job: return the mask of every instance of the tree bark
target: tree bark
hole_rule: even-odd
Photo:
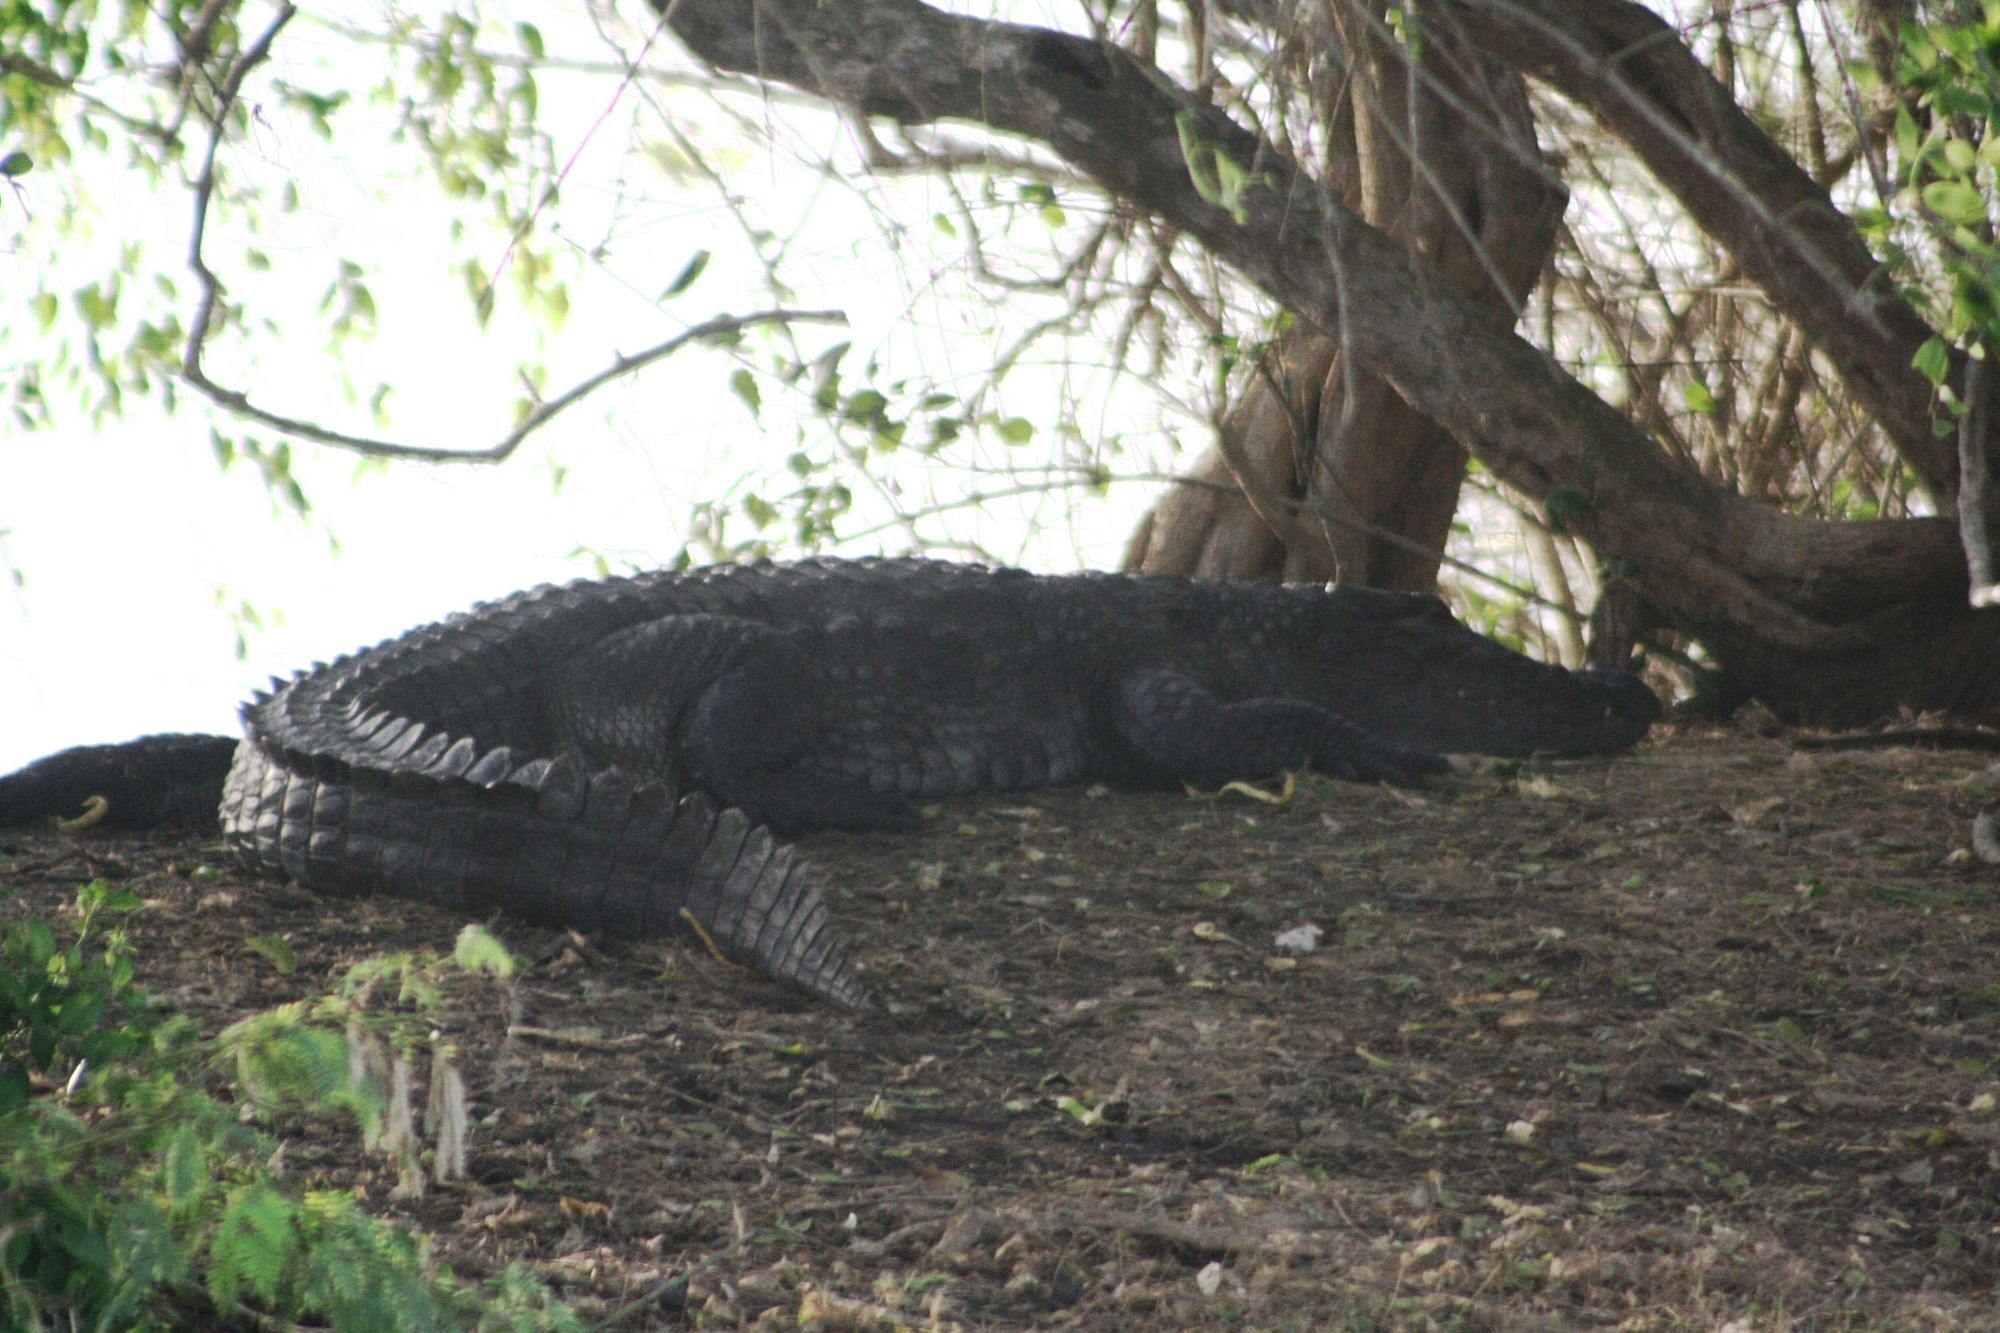
[[[722,68],[783,82],[863,110],[912,122],[957,118],[1037,140],[1105,190],[1183,230],[1275,298],[1341,341],[1342,351],[1468,445],[1498,476],[1537,500],[1560,496],[1567,527],[1620,567],[1652,620],[1700,638],[1742,685],[1787,716],[1840,722],[1878,715],[1897,706],[1940,707],[2000,719],[2000,614],[1971,611],[1955,525],[1939,518],[1822,524],[1723,493],[1665,454],[1622,415],[1571,378],[1548,356],[1506,330],[1442,273],[1364,221],[1269,145],[1122,50],[1045,28],[951,16],[914,0],[660,0],[673,28],[695,53]],[[1180,145],[1175,113],[1191,116],[1203,137],[1256,174],[1242,220],[1194,188]],[[1605,0],[1586,0],[1564,13],[1596,13]],[[1890,299],[1869,289],[1873,310]]]
[[[1218,440],[1144,517],[1125,555],[1126,569],[1204,576],[1276,577],[1291,581],[1339,581],[1398,590],[1431,589],[1457,505],[1467,452],[1452,432],[1415,410],[1383,380],[1340,355],[1340,340],[1314,325],[1299,322],[1280,335],[1260,372],[1218,424]],[[1347,142],[1330,144],[1328,157],[1355,164],[1345,203],[1443,272],[1503,327],[1511,325],[1547,261],[1567,196],[1541,160],[1525,86],[1518,76],[1443,35],[1424,46],[1421,71],[1411,65],[1408,46],[1388,40],[1375,3],[1364,11],[1335,6],[1321,39],[1347,54],[1342,106],[1322,107],[1320,123],[1346,130]]]

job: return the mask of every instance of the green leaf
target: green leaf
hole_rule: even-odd
[[[268,1183],[257,1181],[234,1190],[210,1246],[215,1266],[208,1277],[211,1295],[224,1307],[232,1306],[245,1286],[268,1305],[277,1299],[281,1277],[296,1242],[291,1228],[298,1206]]]
[[[459,932],[454,949],[454,960],[458,966],[469,972],[481,972],[500,977],[512,977],[518,969],[518,963],[500,940],[484,927],[470,923]]]
[[[1912,365],[1934,386],[1943,385],[1949,368],[1949,357],[1947,345],[1942,337],[1933,335],[1919,348],[1912,361]]]
[[[538,289],[539,301],[546,321],[552,330],[559,330],[565,321],[570,310],[570,300],[566,284],[557,283]]]
[[[1906,105],[1899,103],[1896,109],[1894,131],[1899,156],[1904,163],[1914,163],[1920,147],[1921,136],[1914,118]]]
[[[1016,416],[997,422],[995,428],[1001,439],[1009,445],[1025,445],[1031,441],[1035,432],[1033,424],[1024,418]]]
[[[31,309],[41,330],[46,332],[53,326],[59,307],[58,299],[52,293],[42,292],[36,294],[31,300]]]
[[[1701,378],[1697,376],[1689,379],[1683,386],[1683,397],[1689,409],[1698,414],[1711,415],[1716,411],[1716,401],[1711,390]]]
[[[684,292],[698,279],[709,263],[711,252],[702,248],[693,254],[662,294],[661,300],[669,299]]]
[[[11,178],[23,175],[32,169],[33,161],[27,153],[18,150],[0,157],[0,176]]]
[[[105,993],[97,990],[84,990],[73,994],[63,1002],[58,1025],[60,1032],[65,1036],[75,1036],[89,1031],[97,1026],[102,1016]]]
[[[297,962],[295,951],[290,941],[281,935],[262,934],[247,937],[242,944],[242,950],[265,959],[280,975],[288,975],[296,970]]]
[[[30,1082],[27,1069],[18,1061],[10,1058],[0,1058],[0,1117],[9,1114],[27,1102],[30,1090]]]
[[[539,60],[545,58],[545,43],[537,27],[533,24],[524,21],[517,23],[516,30],[517,39],[523,51],[530,59]]]
[[[847,420],[855,422],[865,422],[877,420],[883,415],[887,405],[887,398],[880,392],[873,389],[863,389],[849,396],[842,408],[842,415]]]
[[[761,407],[761,392],[754,376],[749,370],[740,368],[732,373],[729,383],[732,390],[740,400],[744,402],[754,417],[760,416]]]
[[[102,329],[113,322],[116,314],[115,298],[107,296],[97,283],[92,283],[78,290],[76,294],[76,301],[79,312],[87,323],[94,329]]]
[[[189,1273],[189,1259],[164,1211],[150,1199],[136,1197],[115,1201],[105,1227],[111,1264],[130,1292],[142,1286],[185,1282]],[[115,1305],[104,1312],[99,1327],[125,1323],[126,1311],[138,1312],[130,1306]]]
[[[1086,1127],[1096,1126],[1102,1122],[1103,1116],[1100,1108],[1091,1106],[1071,1095],[1063,1095],[1056,1099],[1056,1107]]]
[[[183,1211],[206,1192],[210,1173],[209,1159],[197,1123],[185,1119],[177,1126],[160,1156],[158,1182],[165,1192],[169,1206],[177,1212]]]
[[[1972,224],[1982,221],[1986,218],[1985,201],[1979,190],[1964,182],[1956,180],[1941,180],[1932,182],[1922,187],[1921,196],[1926,207],[1950,223]]]

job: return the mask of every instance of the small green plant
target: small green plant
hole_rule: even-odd
[[[47,918],[18,919],[0,932],[0,1325],[27,1330],[158,1328],[208,1322],[246,1307],[284,1320],[315,1319],[338,1329],[579,1329],[581,1323],[536,1281],[516,1268],[475,1287],[431,1261],[425,1238],[366,1215],[341,1191],[304,1191],[273,1176],[267,1166],[279,1145],[199,1086],[219,1050],[262,1095],[278,1089],[310,1110],[379,1115],[380,1095],[351,1086],[344,1036],[295,1013],[244,1032],[226,1049],[200,1040],[187,1020],[160,1013],[133,980],[133,953],[120,921],[140,903],[136,895],[94,881],[79,891],[73,937],[64,942]]]

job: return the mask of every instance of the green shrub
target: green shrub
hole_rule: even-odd
[[[228,1318],[233,1311],[328,1322],[336,1329],[579,1329],[577,1317],[519,1269],[471,1286],[431,1261],[424,1237],[366,1215],[345,1192],[299,1190],[265,1167],[279,1145],[201,1089],[202,1070],[217,1063],[312,1110],[354,1113],[366,1126],[379,1116],[380,1095],[349,1086],[347,1043],[304,1005],[248,1022],[227,1049],[199,1040],[188,1020],[162,1014],[133,982],[133,952],[119,923],[138,896],[94,882],[79,891],[74,938],[65,944],[46,918],[17,920],[0,933],[0,1326],[30,1330],[170,1327]]]

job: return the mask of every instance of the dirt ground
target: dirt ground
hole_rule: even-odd
[[[457,1044],[473,1117],[468,1180],[400,1199],[390,1169],[326,1123],[290,1125],[289,1170],[427,1230],[461,1273],[524,1261],[588,1315],[626,1327],[1206,1329],[2000,1328],[2000,871],[1965,852],[1973,814],[2000,801],[2000,765],[1976,751],[1795,752],[1785,740],[1736,731],[1669,734],[1615,760],[1487,767],[1400,791],[1311,780],[1282,808],[1239,797],[1066,791],[945,802],[916,837],[825,835],[805,842],[889,1012],[859,1017],[800,1002],[680,941],[620,945],[495,922],[530,970],[517,985],[471,980],[450,990],[439,1024]],[[143,983],[215,1030],[243,1012],[330,990],[351,963],[395,949],[449,950],[460,920],[398,901],[341,902],[236,875],[213,842],[0,832],[7,912],[55,909],[92,875],[137,886],[150,903],[133,921]],[[1302,925],[1320,930],[1313,952],[1284,954],[1274,939]]]

